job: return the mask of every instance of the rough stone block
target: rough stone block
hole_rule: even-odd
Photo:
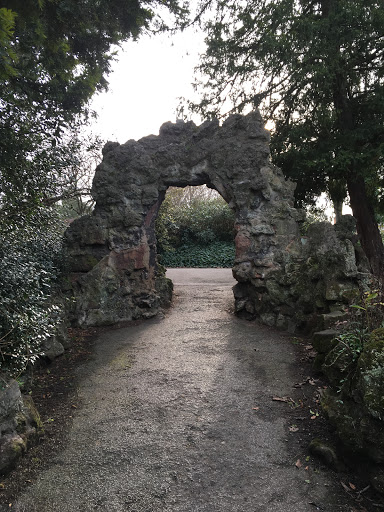
[[[22,396],[18,383],[14,380],[10,380],[2,376],[3,387],[0,392],[0,473],[4,473],[11,469],[17,460],[25,451],[27,447],[27,441],[32,436],[42,427],[38,413],[30,396]]]
[[[54,336],[44,341],[44,342],[42,346],[42,351],[44,356],[51,360],[51,361],[63,354],[65,350],[63,344],[59,342],[58,337]]]
[[[12,468],[16,462],[22,455],[26,450],[26,444],[19,434],[14,433],[12,434],[6,434],[0,438],[0,473],[3,474]]]
[[[348,318],[348,314],[343,311],[337,310],[326,314],[321,315],[323,323],[324,329],[329,329],[333,327],[339,323],[344,321]]]
[[[331,329],[327,329],[322,331],[316,332],[313,335],[312,339],[312,343],[315,349],[321,354],[325,354],[329,352],[337,345],[338,341],[335,339],[339,332],[335,330]]]
[[[2,388],[0,392],[0,434],[5,431],[14,428],[15,421],[15,417],[20,411],[22,407],[22,399],[20,389],[18,383],[14,380],[9,380],[4,377],[0,381]]]

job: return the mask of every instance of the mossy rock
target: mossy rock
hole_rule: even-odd
[[[344,469],[343,465],[339,459],[335,448],[329,444],[320,439],[316,438],[310,442],[308,449],[309,448],[310,453],[317,457],[327,466],[337,471]]]
[[[338,344],[338,340],[336,338],[339,332],[333,329],[325,329],[327,330],[319,331],[314,333],[312,339],[312,343],[317,352],[321,354],[327,354]]]
[[[80,254],[75,257],[69,259],[69,267],[71,272],[88,272],[97,265],[100,260],[94,256],[89,254]]]
[[[159,296],[160,300],[160,306],[164,308],[168,308],[171,304],[173,293],[173,283],[171,279],[165,277],[165,276],[161,275],[156,278],[156,291]]]
[[[342,342],[338,342],[330,352],[326,355],[322,370],[333,386],[340,387],[341,383],[344,382],[353,371],[355,363],[355,356]]]
[[[13,468],[18,459],[21,457],[26,450],[26,442],[22,437],[15,433],[3,435],[0,439],[0,474],[4,474]]]
[[[27,395],[23,395],[23,408],[28,416],[29,421],[30,425],[37,429],[38,432],[44,432],[44,426],[39,413],[35,405],[31,396]]]
[[[370,414],[375,418],[384,420],[384,328],[380,328],[372,332],[369,340],[364,347],[357,364],[359,373],[358,387],[363,399],[365,405]]]
[[[353,399],[347,397],[343,397],[329,390],[323,395],[321,404],[330,421],[335,427],[339,438],[346,449],[354,455],[359,455],[365,458],[372,460],[377,463],[384,463],[384,426],[383,422],[370,416],[362,405],[357,404]]]
[[[335,425],[339,438],[347,449],[355,454],[359,454],[377,463],[384,463],[384,328],[372,332],[367,342],[363,345],[361,355],[355,360],[356,354],[340,343],[328,354],[322,368],[329,378],[334,386],[339,388],[338,394],[329,389],[322,399],[322,405],[331,422]]]

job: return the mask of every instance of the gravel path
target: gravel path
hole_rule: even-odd
[[[76,411],[67,447],[19,499],[15,508],[18,512],[124,512],[303,512],[317,510],[333,512],[352,510],[330,471],[309,472],[295,467],[296,457],[288,441],[287,404],[271,401],[272,396],[290,396],[295,382],[295,349],[288,336],[234,317],[230,312],[233,301],[231,272],[227,270],[176,270],[168,271],[175,284],[175,300],[172,308],[163,319],[154,319],[138,325],[104,333],[97,339],[94,358],[81,369],[79,392],[82,406]]]

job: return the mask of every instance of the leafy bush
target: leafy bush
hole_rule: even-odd
[[[33,363],[41,353],[41,348],[44,341],[54,334],[57,321],[60,314],[60,308],[54,304],[52,296],[55,290],[62,263],[61,228],[56,221],[52,219],[50,210],[44,208],[44,212],[35,213],[32,217],[24,219],[23,225],[8,227],[3,225],[0,229],[0,369],[14,375],[23,371],[29,363]]]
[[[157,242],[158,252],[161,256],[161,260],[165,266],[232,266],[234,258],[233,240],[234,236],[234,214],[221,196],[205,195],[204,191],[199,191],[200,187],[189,187],[184,193],[182,189],[170,189],[160,209],[156,224]],[[191,194],[191,189],[197,191],[196,195]]]
[[[229,242],[216,242],[204,247],[200,245],[192,244],[187,244],[175,249],[167,251],[161,254],[159,258],[162,265],[169,268],[176,267],[196,267],[200,268],[221,267],[232,267],[235,257],[235,251],[234,244]]]
[[[367,343],[371,341],[372,332],[381,331],[384,321],[384,304],[379,290],[371,290],[363,293],[358,304],[352,304],[351,307],[348,320],[340,325],[341,331],[335,338],[336,345],[331,350],[326,357],[323,369],[326,374],[339,393],[343,390],[343,386],[347,388],[349,393],[349,386],[355,386],[354,379],[359,370],[359,361],[361,357],[367,350]]]

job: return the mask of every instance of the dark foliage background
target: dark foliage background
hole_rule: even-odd
[[[233,240],[234,236],[234,214],[222,198],[205,187],[188,187],[184,189],[170,188],[160,210],[156,224],[157,240],[157,245],[160,263],[166,267],[233,267],[235,252]]]

